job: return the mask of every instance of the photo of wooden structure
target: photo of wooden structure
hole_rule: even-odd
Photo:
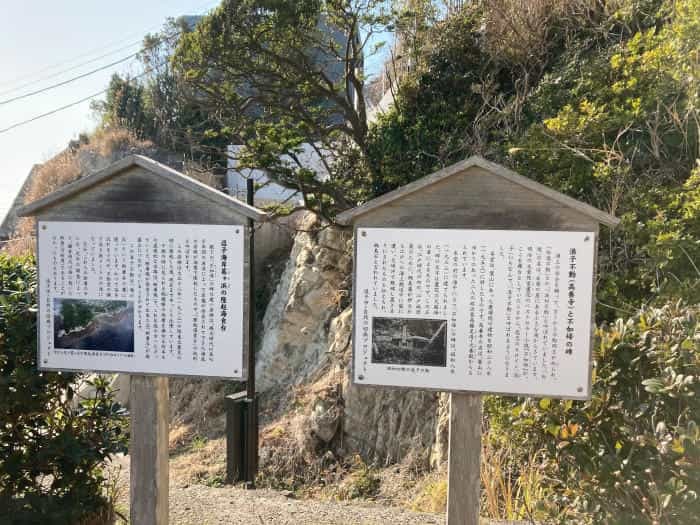
[[[428,319],[394,318],[374,318],[372,348],[372,362],[402,365],[446,366],[446,343],[447,321],[443,319]]]

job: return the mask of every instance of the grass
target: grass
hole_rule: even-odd
[[[496,446],[485,439],[482,449],[481,470],[480,474],[482,487],[482,514],[492,519],[509,520],[527,520],[534,521],[542,517],[542,508],[546,501],[547,493],[543,482],[545,478],[542,465],[537,461],[537,455],[531,456],[523,462],[521,458],[517,458],[512,445],[507,444]]]
[[[199,435],[195,435],[192,439],[190,445],[190,450],[193,452],[201,451],[205,448],[208,441],[206,437]]]
[[[379,495],[381,484],[381,479],[377,470],[365,463],[358,454],[352,458],[350,465],[346,466],[346,470],[342,468],[337,472],[338,478],[336,483],[330,483],[323,488],[319,493],[321,498],[329,499],[339,501],[343,501],[355,499],[374,499]]]
[[[195,482],[206,486],[212,488],[219,488],[225,486],[225,474],[219,470],[213,473],[209,473],[199,472],[195,477]]]
[[[63,151],[39,165],[24,195],[24,202],[28,203],[44,197],[64,186],[87,175],[84,159],[106,158],[117,158],[132,151],[146,151],[153,148],[153,143],[146,141],[140,140],[130,131],[120,128],[110,128],[108,129],[99,129],[86,140],[76,141]],[[12,254],[20,254],[34,249],[34,243],[30,241],[35,232],[35,219],[31,217],[24,217],[19,220],[13,236],[18,241],[7,244],[6,250]]]
[[[353,470],[350,475],[350,481],[345,499],[368,498],[372,498],[378,493],[380,486],[380,478],[375,474],[374,470],[369,466],[358,456],[356,456]]]
[[[411,510],[418,512],[423,512],[440,513],[445,512],[447,501],[447,480],[443,479],[428,484],[421,493],[410,506]]]

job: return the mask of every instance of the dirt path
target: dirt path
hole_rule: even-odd
[[[170,487],[170,525],[212,525],[217,524],[248,525],[415,525],[443,524],[445,519],[441,515],[416,513],[403,509],[365,502],[341,502],[292,499],[279,492],[270,490],[247,490],[237,487],[214,488],[199,484],[188,484],[171,478]],[[120,511],[128,516],[128,501],[129,457],[122,457],[115,462],[121,466],[120,481],[122,492],[120,499]]]

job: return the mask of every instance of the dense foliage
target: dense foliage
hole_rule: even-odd
[[[555,516],[565,522],[590,520],[594,523],[700,523],[700,429],[695,421],[700,411],[700,309],[675,305],[644,309],[634,317],[601,326],[596,333],[595,359],[592,400],[584,402],[567,400],[487,398],[486,409],[490,426],[489,438],[496,447],[519,443],[511,464],[517,471],[533,457],[541,461],[542,475],[539,482],[545,495],[530,513],[541,518]]]
[[[43,373],[37,371],[36,272],[33,260],[26,258],[11,258],[0,254],[0,523],[25,524],[35,523],[58,524],[79,523],[81,519],[109,514],[108,502],[104,494],[105,482],[104,462],[114,453],[125,451],[127,438],[121,429],[125,422],[123,409],[114,402],[104,379],[94,378],[95,397],[77,400],[73,389],[78,378],[75,374]]]
[[[700,2],[696,0],[667,1],[657,0],[590,3],[573,0],[538,0],[525,4],[500,0],[478,2],[431,28],[419,67],[401,84],[394,107],[371,128],[368,150],[374,169],[371,190],[377,195],[473,154],[480,154],[513,167],[518,172],[621,217],[624,224],[614,232],[603,231],[600,246],[600,314],[609,319],[654,297],[683,297],[691,303],[699,302],[700,225],[696,160],[699,156],[700,92]],[[522,35],[529,35],[526,47]]]
[[[361,0],[284,2],[277,0],[224,0],[220,6],[202,20],[193,31],[182,38],[172,61],[174,70],[192,86],[197,98],[221,123],[220,129],[212,129],[210,134],[227,137],[230,144],[245,145],[237,160],[242,167],[263,168],[273,180],[300,192],[304,205],[329,217],[335,209],[352,207],[357,199],[356,191],[370,166],[366,165],[367,109],[363,87],[363,63],[372,53],[369,37],[387,23],[381,6],[388,3],[378,0]],[[304,161],[304,147],[312,149],[315,167]]]
[[[171,55],[184,35],[191,31],[198,17],[181,17],[176,19],[168,19],[159,33],[146,35],[139,58],[145,71],[137,78],[122,77],[118,73],[112,76],[104,101],[95,101],[91,107],[100,115],[102,127],[108,129],[126,128],[138,138],[151,141],[160,148],[183,154],[188,159],[215,170],[226,166],[225,149],[228,143],[225,137],[219,135],[220,124],[216,115],[206,110],[192,91],[192,86],[174,71],[170,63]]]
[[[485,509],[494,509],[494,517],[601,523],[700,523],[700,434],[694,418],[700,409],[697,308],[672,305],[679,297],[694,305],[700,302],[700,132],[700,1],[628,0],[594,3],[571,0],[535,0],[526,3],[503,0],[486,0],[473,4],[429,28],[416,67],[399,86],[394,106],[370,128],[368,146],[372,195],[381,194],[475,153],[481,154],[549,186],[622,217],[618,230],[601,232],[597,315],[609,321],[623,313],[634,317],[601,325],[598,331],[593,399],[588,402],[492,398],[487,402],[489,476],[495,461],[503,462],[500,495],[485,481]],[[515,490],[521,491],[520,508],[509,507]],[[648,302],[663,306],[659,308],[639,307]]]

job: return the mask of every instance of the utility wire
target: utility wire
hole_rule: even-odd
[[[73,58],[66,60],[44,67],[33,72],[22,75],[18,77],[0,82],[0,87],[11,85],[29,78],[35,77],[43,73],[72,63],[79,59],[93,55],[96,53],[122,43],[134,37],[130,37],[127,39],[122,39],[94,49],[90,51],[73,57]],[[54,76],[59,75],[85,64],[83,63],[75,66],[71,66],[71,69],[63,70],[51,75]],[[30,81],[29,84],[42,81],[45,77],[43,77]],[[141,38],[139,41],[119,49],[120,50],[130,46],[142,42]],[[89,60],[87,63],[104,57],[104,56]],[[154,26],[146,30],[147,31],[159,26]],[[10,88],[9,91],[20,88]],[[112,54],[119,50],[113,50]]]
[[[0,91],[0,95],[4,95],[11,93],[40,82],[63,75],[65,73],[76,70],[83,66],[96,62],[102,59],[142,43],[143,40],[141,39],[119,48],[89,60],[80,63],[67,69],[24,83],[12,88]]]
[[[71,59],[48,66],[31,73],[26,74],[11,80],[0,82],[0,87],[11,85],[23,80],[34,77],[42,73],[71,63],[81,58],[90,56],[98,52],[120,44],[134,37],[130,37],[115,41],[109,44],[95,48],[91,51],[76,56]],[[30,81],[18,86],[0,91],[1,95],[16,91],[22,88],[63,74],[111,55],[140,43],[142,39],[92,59],[81,63],[64,70]],[[211,0],[192,9],[191,11],[197,12],[211,5]],[[150,31],[159,28],[163,24],[158,24],[149,27],[143,32],[147,34]],[[218,5],[218,1],[214,5]]]
[[[45,117],[56,113],[69,108],[106,93],[109,89],[104,89],[101,91],[96,93],[74,102],[60,107],[50,111],[20,122],[14,124],[6,128],[0,129],[0,134],[2,134],[21,126],[35,121]]]
[[[109,89],[109,87],[98,92],[83,98],[50,111],[20,122],[18,122],[0,130],[0,134],[3,134],[14,129],[51,115],[80,104],[94,98],[106,93]],[[162,65],[162,63],[145,71],[135,76],[130,80],[134,80],[144,76]]]
[[[98,92],[47,112],[36,116],[26,120],[15,123],[5,128],[0,129],[0,135],[17,128],[75,106],[106,93],[109,89],[109,87]],[[156,65],[131,78],[132,81],[140,78],[161,67],[165,63],[163,62]],[[195,9],[198,10],[206,6],[210,3],[208,2]],[[124,59],[125,60],[134,56],[145,50],[145,48],[135,54]],[[179,33],[172,35],[168,38],[174,38],[175,36],[179,36]],[[51,89],[51,86],[43,90],[39,90],[39,92]],[[78,78],[74,79],[70,79],[63,83],[67,83]]]
[[[136,57],[141,51],[139,51],[130,55],[96,69],[92,70],[80,75],[35,91],[26,93],[15,97],[0,101],[0,106],[8,104],[12,102],[33,96],[71,83],[78,80],[92,75]]]
[[[153,48],[161,43],[170,41],[181,35],[181,32],[177,32],[167,37],[162,39],[149,46],[145,46],[138,51],[118,60],[82,74],[49,86],[4,100],[0,100],[0,106],[8,104],[12,102],[33,96],[71,83],[73,82],[92,75],[136,57],[141,53]]]

